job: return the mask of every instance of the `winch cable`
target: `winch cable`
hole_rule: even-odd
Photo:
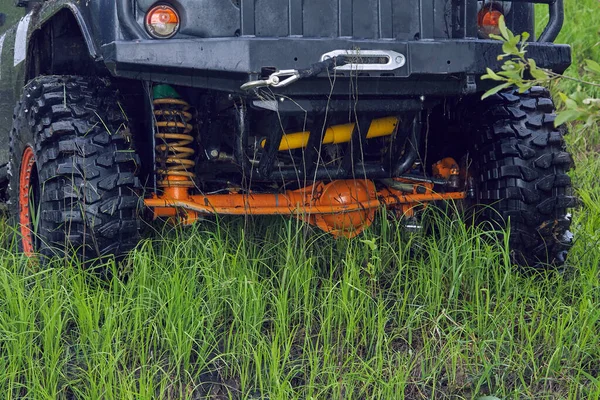
[[[335,68],[343,66],[349,64],[344,57],[333,57],[317,63],[312,64],[309,68],[299,70],[298,72],[300,77],[300,79],[313,77],[325,72],[334,72]]]
[[[270,75],[269,78],[262,80],[250,81],[241,86],[241,89],[246,91],[266,87],[271,87],[276,88],[285,87],[301,79],[303,79],[317,76],[325,72],[332,73],[337,68],[348,64],[344,57],[338,57],[333,57],[317,63],[312,64],[310,67],[304,69],[294,70],[283,70],[277,71]]]

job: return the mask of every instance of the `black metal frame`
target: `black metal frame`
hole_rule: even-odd
[[[116,2],[118,17],[121,26],[131,39],[146,39],[150,37],[135,20],[132,4],[131,0],[117,0]]]
[[[523,3],[546,4],[549,6],[549,20],[547,25],[537,41],[542,42],[554,42],[561,30],[564,23],[564,0],[501,0],[504,1],[518,3]]]
[[[442,39],[436,34],[433,20],[425,22],[426,16],[435,14],[435,0],[420,0],[421,30],[418,37],[402,40],[392,38],[392,32],[380,33],[378,39],[359,39],[353,35],[352,15],[353,0],[339,0],[339,35],[332,37],[304,37],[301,20],[302,4],[300,0],[289,0],[289,35],[276,37],[260,36],[255,0],[242,0],[239,9],[239,37],[204,37],[185,36],[169,41],[151,40],[137,20],[131,0],[116,0],[117,14],[126,40],[118,40],[103,46],[104,60],[113,75],[231,93],[235,93],[237,126],[233,156],[244,175],[256,181],[280,183],[359,178],[382,179],[401,176],[409,172],[418,157],[421,144],[423,109],[429,108],[424,99],[465,95],[487,89],[486,83],[476,78],[485,73],[487,67],[498,69],[501,63],[497,60],[502,44],[497,41],[476,39],[466,27],[463,36]],[[350,73],[328,71],[276,90],[277,96],[294,97],[294,102],[277,101],[280,113],[294,113],[293,107],[304,102],[314,119],[307,146],[303,151],[302,165],[279,168],[275,164],[284,132],[280,129],[269,129],[259,164],[253,163],[247,154],[252,101],[261,97],[239,89],[243,83],[263,78],[261,71],[294,68],[298,70],[318,61],[323,54],[340,49],[366,49],[389,50],[406,56],[406,64],[393,71],[367,71],[359,78],[370,82],[361,86],[360,96],[374,101],[361,100],[358,107],[369,108],[357,113],[356,126],[339,167],[326,167],[321,164],[319,151],[327,123],[323,107],[347,108],[348,86],[331,87],[328,83],[332,75],[355,79]],[[561,73],[570,65],[570,50],[568,46],[552,44],[561,30],[564,20],[564,0],[502,0],[515,3],[546,4],[549,8],[550,19],[538,41],[529,45],[529,56],[539,60],[541,66]],[[370,121],[365,115],[383,113],[409,117],[409,124],[401,126],[383,162],[367,162],[360,157],[360,149],[364,147]],[[464,0],[461,12],[477,13],[476,0]],[[297,65],[298,59],[307,60],[305,65]],[[381,0],[380,4],[391,4],[391,0]]]
[[[385,162],[373,163],[366,163],[360,155],[360,150],[364,147],[371,120],[363,115],[359,116],[352,135],[352,140],[345,146],[345,156],[339,167],[331,168],[320,165],[320,150],[327,124],[325,113],[316,114],[309,133],[308,145],[303,150],[303,164],[290,167],[277,169],[274,165],[284,133],[281,129],[273,129],[268,134],[259,165],[254,167],[246,153],[248,146],[249,130],[248,110],[243,99],[236,107],[237,128],[234,152],[234,156],[244,175],[256,181],[265,181],[282,183],[291,181],[308,182],[327,180],[364,178],[371,179],[382,179],[402,176],[410,171],[418,157],[422,140],[424,111],[409,112],[403,115],[387,155],[382,158],[390,161],[387,166]]]
[[[491,40],[463,39],[402,42],[394,41],[360,40],[332,38],[320,39],[292,38],[273,39],[240,37],[204,40],[200,39],[122,41],[112,43],[103,47],[104,61],[113,75],[136,80],[145,80],[182,86],[231,92],[247,95],[240,87],[246,82],[259,79],[264,67],[273,66],[279,69],[286,69],[295,64],[294,59],[300,56],[309,60],[303,67],[319,60],[322,55],[334,49],[386,49],[407,55],[406,65],[394,71],[368,71],[368,76],[359,76],[360,80],[374,80],[360,87],[362,96],[417,96],[424,95],[449,96],[462,94],[467,86],[466,76],[480,76],[486,73],[486,68],[499,69],[503,63],[496,58],[502,51],[502,42]],[[528,48],[528,55],[537,60],[539,66],[561,74],[571,63],[570,46],[547,43],[531,43]],[[285,88],[277,88],[276,92],[281,95],[294,96],[311,96],[329,94],[331,87],[328,74],[322,74],[318,77],[299,81]],[[348,95],[348,85],[336,85],[332,94]],[[336,72],[337,76],[349,78],[351,74]],[[476,85],[486,85],[477,78]],[[482,86],[473,91],[482,91],[487,89]]]
[[[488,90],[487,83],[476,78],[486,73],[486,68],[498,69],[501,65],[496,56],[502,51],[499,41],[477,39],[476,26],[465,22],[476,18],[477,0],[454,1],[464,14],[459,24],[465,31],[456,37],[451,31],[445,39],[431,33],[441,12],[434,7],[439,0],[413,0],[421,5],[421,30],[419,38],[398,39],[391,36],[390,26],[398,26],[398,21],[388,21],[392,17],[379,13],[380,31],[376,38],[361,39],[352,35],[351,24],[357,1],[339,0],[339,36],[314,37],[303,31],[301,14],[303,9],[302,0],[291,0],[283,2],[288,9],[289,29],[288,36],[264,36],[260,30],[260,14],[272,11],[274,0],[264,0],[264,4],[270,4],[265,10],[257,11],[254,0],[242,0],[238,11],[228,15],[237,18],[238,36],[221,36],[210,28],[206,36],[182,35],[170,40],[151,40],[136,18],[135,11],[145,12],[131,0],[116,0],[116,10],[125,40],[117,39],[103,46],[102,51],[105,64],[114,76],[247,95],[240,90],[241,84],[259,79],[262,69],[301,69],[320,60],[323,55],[333,50],[354,49],[372,49],[393,51],[407,56],[405,65],[392,71],[364,71],[360,79],[374,79],[370,84],[361,86],[361,96],[377,96],[381,99],[396,96],[453,96]],[[564,21],[564,0],[502,0],[522,4],[545,4],[549,7],[550,19],[538,41],[530,44],[528,56],[539,61],[539,66],[561,74],[571,63],[570,47],[550,43],[558,36]],[[278,88],[276,93],[296,99],[323,95],[327,77],[324,72],[318,77],[304,80],[286,88]],[[512,17],[519,21],[514,28],[532,30],[532,21],[519,14]],[[177,0],[198,17],[198,5],[190,0]],[[392,0],[377,0],[380,9],[391,9]],[[407,10],[406,18],[415,19],[414,12]],[[342,96],[344,88],[335,87],[336,92]],[[146,7],[153,2],[137,0]],[[349,76],[336,71],[337,76]],[[204,21],[213,25],[218,22]]]

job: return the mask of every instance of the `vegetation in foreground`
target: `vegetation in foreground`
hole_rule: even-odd
[[[502,399],[543,398],[600,399],[599,371],[600,341],[599,239],[600,189],[594,180],[600,173],[600,162],[593,152],[582,152],[576,176],[583,205],[573,218],[578,239],[566,270],[535,275],[515,272],[504,244],[482,229],[468,227],[461,221],[433,213],[435,231],[428,235],[408,234],[382,218],[376,228],[358,239],[338,241],[303,229],[294,221],[273,220],[256,227],[239,220],[217,225],[207,222],[190,230],[169,232],[143,244],[129,259],[120,278],[106,281],[61,259],[41,268],[15,252],[7,243],[0,259],[0,390],[8,398],[164,399],[227,398],[358,398],[404,399],[473,398],[490,394]]]
[[[296,221],[272,220],[255,225],[238,220],[232,224],[203,223],[190,230],[168,232],[144,243],[128,260],[120,279],[104,280],[62,259],[41,267],[16,254],[9,229],[2,225],[0,260],[0,391],[4,398],[167,399],[223,398],[320,399],[379,398],[384,399],[473,398],[490,395],[503,399],[600,399],[600,244],[600,159],[600,131],[574,125],[568,142],[578,165],[572,176],[583,206],[574,213],[575,244],[566,270],[535,275],[514,272],[504,244],[482,229],[472,228],[453,218],[435,215],[435,232],[429,235],[404,234],[394,223],[381,222],[370,233],[350,241],[338,241],[300,229]],[[561,39],[573,44],[577,59],[600,59],[599,39],[593,16],[600,13],[596,0],[566,2],[568,26]],[[569,72],[573,77],[585,73],[577,64]],[[565,83],[561,90],[574,91],[573,83]]]
[[[358,398],[469,398],[491,394],[501,398],[599,398],[600,388],[597,381],[600,352],[598,270],[600,255],[591,229],[600,212],[578,216],[576,223],[581,237],[570,260],[579,267],[533,276],[514,272],[504,245],[491,234],[465,227],[462,222],[437,216],[435,233],[425,236],[407,234],[384,222],[371,233],[353,241],[335,241],[322,235],[306,234],[294,221],[245,230],[242,221],[225,230],[207,223],[196,227],[193,232],[171,232],[161,239],[146,242],[130,259],[126,279],[99,280],[94,274],[58,261],[41,269],[6,249],[0,263],[0,332],[2,339],[0,366],[0,391],[10,398],[162,399],[229,398]]]

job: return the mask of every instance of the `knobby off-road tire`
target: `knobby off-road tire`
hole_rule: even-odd
[[[139,242],[140,183],[136,175],[140,160],[134,151],[126,117],[118,102],[118,94],[108,83],[98,78],[62,76],[37,77],[25,87],[22,98],[15,108],[13,128],[10,139],[9,185],[10,215],[21,231],[20,246],[27,253],[38,252],[45,256],[76,254],[79,259],[85,262],[107,256],[122,256]]]
[[[521,95],[515,90],[502,92],[478,103],[471,119],[478,122],[474,128],[479,139],[472,155],[476,173],[476,201],[485,206],[481,212],[483,219],[497,222],[501,227],[510,221],[510,234],[509,243],[513,263],[539,268],[560,266],[565,264],[567,253],[572,244],[572,235],[569,230],[571,223],[568,209],[577,205],[577,200],[572,194],[571,178],[566,174],[572,165],[572,158],[566,150],[563,135],[565,128],[554,128],[555,108],[549,92],[545,88],[535,87]]]

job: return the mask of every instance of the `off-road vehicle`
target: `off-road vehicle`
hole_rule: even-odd
[[[98,0],[17,0],[16,5],[28,8],[23,18],[0,38],[0,136],[8,149],[0,153],[10,212],[20,230],[22,251],[48,255],[71,247],[84,259],[125,253],[138,243],[143,214],[188,225],[208,215],[290,215],[340,237],[355,237],[371,225],[379,208],[387,208],[413,226],[420,210],[429,203],[452,200],[479,207],[479,219],[510,225],[510,248],[515,262],[535,266],[563,264],[570,242],[568,209],[575,204],[568,172],[572,162],[563,142],[563,130],[554,128],[554,105],[547,89],[537,87],[524,93],[509,89],[482,101],[482,93],[492,86],[480,79],[488,67],[499,68],[503,44],[488,37],[498,30],[499,17],[504,16],[509,29],[538,37],[528,47],[528,56],[537,60],[539,66],[561,73],[570,65],[570,47],[553,44],[564,22],[563,0]],[[548,24],[540,35],[534,35],[534,3],[548,5]]]

